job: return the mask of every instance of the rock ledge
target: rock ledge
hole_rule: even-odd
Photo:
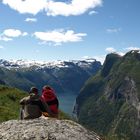
[[[79,124],[69,120],[61,120],[53,119],[37,118],[39,119],[27,120],[11,120],[0,124],[0,140],[101,140],[98,135],[93,132],[90,132]]]

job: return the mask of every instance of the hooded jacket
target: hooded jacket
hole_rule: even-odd
[[[51,112],[55,114],[58,114],[58,107],[59,105],[58,100],[53,89],[43,89],[42,93],[41,100],[46,102],[48,105]]]
[[[23,115],[22,118],[25,119],[32,119],[40,117],[42,114],[41,110],[39,106],[39,105],[32,103],[35,102],[41,102],[39,95],[33,94],[35,93],[30,93],[30,95],[26,97],[24,97],[24,98],[20,100],[20,105],[21,103],[23,111],[22,114]]]

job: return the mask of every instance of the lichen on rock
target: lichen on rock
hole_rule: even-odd
[[[0,126],[0,140],[100,140],[100,138],[97,134],[86,129],[79,124],[75,122],[68,120],[60,120],[49,118],[48,119],[42,118],[36,118],[38,119],[26,120],[10,120],[6,122],[1,123]]]

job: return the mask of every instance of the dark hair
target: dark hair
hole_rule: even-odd
[[[42,88],[45,89],[51,89],[49,90],[53,89],[50,87],[52,86],[46,85]]]
[[[38,94],[38,89],[35,87],[31,87],[30,92],[29,90],[29,94],[32,93]]]

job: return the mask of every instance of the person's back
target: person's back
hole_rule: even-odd
[[[26,119],[32,119],[40,117],[42,114],[42,113],[39,106],[33,102],[40,102],[40,98],[38,94],[31,92],[30,91],[29,96],[25,97],[24,98],[20,100],[20,104],[22,105],[22,116],[19,118]]]
[[[48,105],[50,110],[53,115],[53,116],[57,118],[58,116],[59,111],[58,110],[59,103],[54,91],[50,86],[44,86],[42,92],[42,96],[41,97],[42,101],[45,101]]]

